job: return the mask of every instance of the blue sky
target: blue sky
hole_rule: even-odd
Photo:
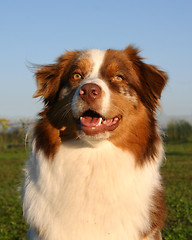
[[[162,96],[162,106],[164,115],[192,115],[192,13],[192,1],[190,0],[120,0],[116,1],[112,0],[99,0],[95,1],[81,0],[82,1],[36,0],[31,1],[23,0],[7,0],[0,2],[0,63],[1,69],[0,84],[0,118],[5,117],[9,118],[22,117],[34,117],[42,107],[41,103],[36,99],[31,99],[36,87],[32,72],[27,68],[28,61],[33,63],[42,64],[53,63],[56,58],[67,50],[94,48],[106,49],[111,48],[122,49],[129,44],[133,44],[142,50],[141,55],[146,58],[146,62],[159,66],[169,74],[169,82]]]

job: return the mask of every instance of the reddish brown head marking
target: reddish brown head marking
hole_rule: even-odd
[[[47,125],[43,127],[42,120],[37,124],[37,130],[39,123],[45,133],[49,124],[54,130],[49,135],[49,130],[43,137],[36,131],[36,137],[38,134],[38,148],[44,148],[45,144],[44,142],[47,138],[46,152],[48,154],[60,144],[61,140],[64,141],[70,138],[76,138],[78,134],[79,125],[76,125],[81,116],[85,127],[81,129],[87,135],[97,136],[98,133],[111,132],[107,135],[110,141],[120,148],[130,150],[136,157],[138,163],[142,165],[148,159],[152,159],[157,153],[157,144],[160,140],[156,128],[155,111],[159,104],[160,97],[167,80],[167,75],[156,67],[145,63],[139,55],[139,50],[130,46],[124,50],[120,51],[110,49],[106,51],[93,50],[68,52],[64,55],[57,59],[55,64],[40,66],[36,74],[37,86],[39,87],[33,97],[42,97],[45,103],[44,113],[42,114],[44,121]],[[82,113],[77,120],[71,108],[81,109]],[[72,103],[76,90],[80,101]],[[62,132],[62,140],[60,137],[60,129],[64,129]],[[103,90],[104,84],[107,89]],[[99,82],[103,82],[102,87]],[[61,94],[63,90],[64,94]]]

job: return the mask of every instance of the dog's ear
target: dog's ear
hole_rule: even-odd
[[[167,82],[168,78],[167,74],[163,71],[159,70],[156,66],[147,64],[146,65],[144,62],[142,71],[145,77],[147,83],[151,89],[153,94],[154,94],[157,99],[160,99],[161,97],[161,93]]]
[[[45,103],[47,104],[53,102],[55,97],[56,96],[59,89],[61,78],[65,72],[69,69],[70,65],[70,62],[72,65],[73,60],[75,57],[77,53],[77,51],[72,51],[74,52],[66,52],[66,54],[62,56],[57,59],[55,64],[45,65],[39,65],[35,66],[37,70],[35,74],[37,86],[37,90],[33,96],[34,98],[38,97],[42,97]]]
[[[41,97],[48,102],[52,100],[54,100],[53,99],[55,95],[58,90],[60,82],[61,72],[61,68],[60,70],[58,64],[53,64],[51,65],[36,66],[40,69],[35,73],[35,74],[37,86],[37,89],[34,95],[32,96],[35,98],[37,97]]]
[[[168,78],[167,74],[163,71],[159,70],[156,66],[144,63],[142,60],[144,59],[139,56],[139,51],[138,49],[131,46],[129,46],[123,51],[125,51],[131,61],[132,61],[134,70],[135,70],[137,75],[139,78],[139,90],[143,99],[148,107],[152,110],[155,110],[158,104],[158,100],[160,99],[161,95],[161,93],[166,84]]]

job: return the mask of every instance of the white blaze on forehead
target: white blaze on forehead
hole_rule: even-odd
[[[105,50],[93,49],[89,49],[91,50],[86,50],[86,54],[88,55],[91,62],[93,64],[90,76],[87,78],[98,78],[99,71],[102,64],[103,63],[106,51]]]
[[[72,105],[72,110],[75,117],[79,117],[80,113],[82,114],[82,110],[84,107],[84,103],[80,97],[79,94],[80,88],[84,85],[89,83],[93,83],[96,84],[101,87],[102,91],[102,99],[100,107],[101,108],[97,110],[101,115],[105,116],[109,108],[110,104],[110,91],[106,83],[103,79],[101,79],[99,75],[100,69],[104,61],[104,59],[106,51],[105,50],[93,49],[89,49],[91,50],[86,50],[82,56],[80,57],[88,56],[88,58],[92,66],[92,68],[90,72],[87,77],[81,83],[77,89],[74,95]]]

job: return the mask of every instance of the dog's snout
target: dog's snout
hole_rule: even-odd
[[[90,83],[88,83],[84,85],[80,88],[79,93],[80,96],[82,100],[88,103],[90,103],[94,101],[100,97],[101,95],[101,88],[96,84]]]

